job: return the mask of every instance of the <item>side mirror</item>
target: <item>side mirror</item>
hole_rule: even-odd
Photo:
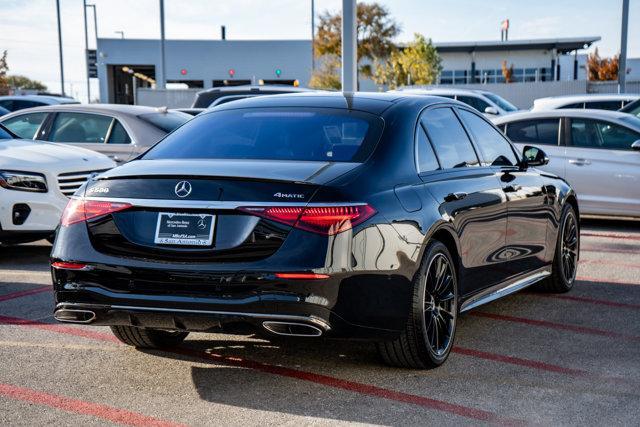
[[[527,165],[530,166],[543,166],[549,164],[549,159],[544,151],[536,147],[530,146],[525,146],[523,149],[523,155]]]
[[[631,147],[633,150],[640,151],[640,140],[636,140],[636,141],[632,143]]]
[[[495,115],[499,115],[499,112],[495,107],[489,106],[485,108],[484,113],[486,114]]]

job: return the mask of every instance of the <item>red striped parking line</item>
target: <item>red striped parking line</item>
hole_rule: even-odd
[[[88,415],[99,418],[119,424],[131,426],[174,427],[184,426],[182,424],[174,423],[156,418],[106,405],[89,402],[27,388],[4,383],[0,383],[0,395],[13,399],[51,407],[73,413]]]
[[[640,341],[640,336],[628,335],[616,332],[581,326],[565,324],[541,320],[518,317],[478,311],[473,311],[468,314],[474,316],[519,323],[548,328],[552,329],[565,330],[578,333],[585,334],[602,336],[626,340],[633,341]]]
[[[21,297],[26,296],[32,295],[44,292],[51,291],[51,286],[43,286],[37,288],[21,291],[19,291],[3,295],[0,296],[0,302],[1,302]]]
[[[572,301],[589,303],[598,305],[602,305],[621,308],[640,309],[640,304],[636,304],[624,303],[606,300],[596,299],[584,297],[568,295],[545,294],[539,293],[529,293],[529,295],[533,295],[545,298],[549,298],[556,299]]]
[[[634,235],[624,235],[605,233],[597,233],[581,232],[580,235],[581,237],[585,236],[590,237],[596,237],[607,238],[627,240],[633,240],[640,241],[640,236]]]
[[[57,333],[70,335],[102,341],[108,341],[116,343],[120,342],[116,337],[111,334],[98,332],[88,329],[71,327],[58,324],[50,324],[31,320],[0,315],[0,324],[16,325],[28,327]]]

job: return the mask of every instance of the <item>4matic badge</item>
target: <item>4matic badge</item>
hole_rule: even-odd
[[[294,199],[304,199],[305,195],[304,194],[292,193],[284,193],[278,192],[273,195],[273,197],[279,198]]]

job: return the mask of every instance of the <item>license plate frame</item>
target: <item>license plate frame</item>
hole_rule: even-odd
[[[187,213],[165,212],[158,212],[156,228],[154,238],[154,243],[160,245],[203,247],[208,247],[213,246],[213,238],[215,233],[216,215],[210,214]]]

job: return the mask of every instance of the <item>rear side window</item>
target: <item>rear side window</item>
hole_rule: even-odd
[[[111,131],[111,133],[107,142],[107,143],[112,144],[127,144],[131,143],[131,139],[126,131],[120,122],[116,120]]]
[[[417,126],[416,142],[417,146],[418,168],[418,173],[433,171],[438,169],[439,165],[432,147],[426,135],[426,133],[422,125]]]
[[[484,165],[497,166],[515,166],[518,162],[514,152],[511,146],[500,132],[495,129],[482,118],[474,113],[460,109],[460,114],[463,120],[468,127],[473,137],[481,152]]]
[[[32,113],[21,115],[4,120],[2,124],[15,134],[24,139],[33,139],[35,136],[38,129],[47,116],[47,113]]]
[[[524,143],[530,143],[536,145],[558,145],[559,123],[559,119],[547,119],[543,120],[536,120],[512,122],[507,125],[507,135],[513,142]]]
[[[383,124],[381,119],[369,114],[346,110],[306,108],[269,108],[267,109],[237,109],[213,112],[199,115],[171,134],[144,155],[144,159],[240,159],[357,162],[364,161],[372,151],[380,136]]]
[[[166,133],[170,133],[193,117],[183,112],[168,112],[166,113],[150,113],[139,115],[138,118],[148,123]]]
[[[472,145],[464,129],[451,108],[437,108],[426,112],[423,116],[421,120],[435,149],[442,168],[446,169],[478,165],[479,162]]]
[[[584,109],[584,103],[580,102],[581,103],[574,103],[565,105],[559,108],[562,109]]]
[[[104,143],[113,118],[112,117],[93,114],[65,112],[57,114],[53,124],[49,138],[50,141],[64,143]]]
[[[606,110],[615,111],[619,110],[622,106],[622,101],[590,101],[585,103],[585,108],[590,109],[599,109]]]
[[[571,119],[571,141],[573,146],[584,148],[627,150],[632,150],[631,146],[635,141],[640,140],[640,134],[624,127],[614,124],[602,121],[578,119]]]
[[[484,113],[485,109],[491,106],[486,102],[478,97],[468,96],[458,96],[457,99],[462,102],[483,113]]]

